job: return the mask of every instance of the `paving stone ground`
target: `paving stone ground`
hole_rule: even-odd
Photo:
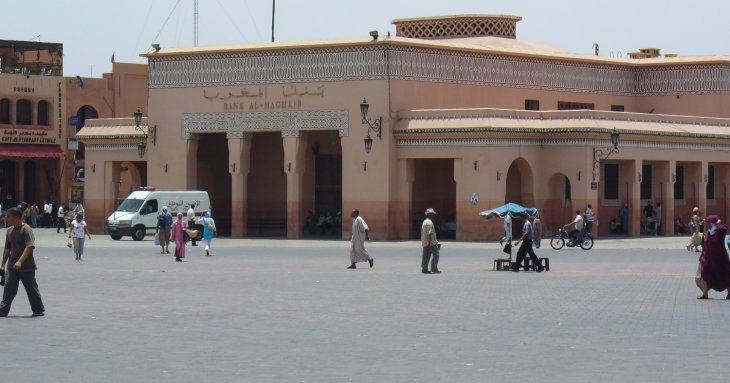
[[[42,318],[26,318],[31,312],[22,288],[7,319],[0,320],[3,370],[0,379],[9,382],[543,382],[649,382],[726,381],[730,373],[730,303],[724,293],[712,292],[710,301],[698,301],[694,278],[698,254],[684,251],[685,237],[600,240],[592,251],[539,249],[537,254],[551,258],[551,272],[492,272],[492,260],[501,253],[495,243],[444,243],[440,275],[421,275],[418,242],[373,242],[368,245],[376,267],[347,270],[349,242],[215,239],[214,257],[203,257],[201,247],[189,248],[187,262],[175,263],[170,255],[160,255],[151,241],[115,241],[98,235],[88,242],[84,261],[78,263],[56,230],[38,229],[37,276],[48,314]]]

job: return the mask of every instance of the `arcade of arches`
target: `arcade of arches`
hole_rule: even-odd
[[[251,133],[240,139],[228,139],[225,133],[214,133],[200,134],[196,136],[197,182],[190,188],[208,191],[211,201],[211,208],[215,214],[218,230],[221,235],[316,237],[329,236],[340,236],[341,225],[335,223],[342,211],[342,150],[338,131],[301,132],[296,139],[296,159],[285,159],[285,141],[280,132]],[[326,220],[319,223],[319,216]],[[327,220],[328,215],[332,221]]]
[[[53,200],[53,196],[57,196],[61,185],[61,178],[63,174],[56,170],[60,167],[60,160],[53,158],[20,158],[0,159],[0,204],[5,208],[16,205],[22,202],[30,203],[47,201],[58,202]]]

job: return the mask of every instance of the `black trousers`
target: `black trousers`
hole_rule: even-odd
[[[35,271],[21,272],[17,272],[10,269],[6,269],[6,284],[4,288],[2,300],[0,303],[0,314],[7,315],[11,307],[11,305],[17,293],[19,283],[22,282],[29,300],[31,308],[33,313],[42,313],[45,311],[35,277]]]
[[[542,267],[537,256],[536,255],[533,249],[533,241],[529,239],[526,239],[521,242],[520,247],[517,254],[516,261],[514,268],[519,269],[522,264],[528,254],[531,260],[538,268]]]

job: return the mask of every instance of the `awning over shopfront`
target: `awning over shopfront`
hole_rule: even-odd
[[[136,127],[134,119],[130,118],[112,118],[108,119],[92,119],[86,120],[85,125],[75,136],[74,139],[84,142],[92,141],[117,140],[133,140],[137,141],[145,137],[144,132]],[[145,129],[150,129],[147,125],[147,118],[143,116],[140,126]]]
[[[0,144],[0,157],[38,158],[58,158],[65,157],[65,154],[58,145],[43,145],[21,144]]]

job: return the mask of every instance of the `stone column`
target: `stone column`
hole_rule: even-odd
[[[661,230],[660,235],[674,235],[675,212],[674,189],[674,185],[676,181],[676,161],[674,160],[664,162],[660,163],[657,167],[658,180],[661,186],[663,199],[660,201],[662,205]]]
[[[25,187],[25,174],[24,170],[27,160],[23,159],[17,162],[18,166],[17,179],[17,197],[18,203],[25,201],[26,202],[31,203],[34,201],[26,201],[25,190],[24,185]],[[54,202],[54,206],[58,206],[58,201],[54,201],[53,200],[54,196],[50,196],[48,200]]]
[[[247,198],[248,184],[247,179],[250,168],[251,140],[250,135],[244,135],[239,138],[228,138],[229,162],[229,173],[231,174],[232,198],[231,204],[232,208],[232,237],[245,237],[247,234]]]
[[[198,187],[197,177],[197,173],[198,143],[198,135],[191,135],[186,141],[186,179],[185,181],[187,190],[196,190]]]
[[[641,182],[640,175],[642,167],[642,160],[631,160],[626,163],[624,167],[623,177],[626,183],[628,194],[626,200],[629,205],[628,235],[634,237],[639,237],[641,234],[641,209],[640,188]]]
[[[109,161],[104,163],[103,171],[104,183],[104,212],[112,212],[116,210],[120,181],[120,162],[115,162]]]
[[[287,176],[287,238],[299,238],[302,236],[304,216],[303,198],[304,174],[306,167],[306,163],[307,141],[305,137],[293,136],[283,138],[284,154],[284,170]]]
[[[730,218],[729,214],[730,210],[730,163],[721,163],[715,165],[715,182],[718,188],[716,191],[716,199],[719,201],[723,201],[721,210],[716,213],[722,216],[723,221],[727,222]]]
[[[570,181],[573,200],[578,201],[583,198],[586,201],[584,206],[579,205],[575,206],[584,214],[589,204],[591,205],[595,218],[592,229],[592,234],[593,238],[600,238],[599,227],[602,225],[609,226],[610,217],[606,215],[602,214],[599,204],[599,193],[601,180],[601,172],[603,163],[599,162],[597,168],[594,173],[592,148],[589,155],[583,166],[579,167],[578,173],[566,175]],[[595,181],[596,189],[591,187]]]
[[[388,233],[390,238],[404,240],[411,239],[412,231],[412,218],[413,214],[412,207],[412,187],[415,175],[414,160],[408,159],[399,159],[397,163],[397,172],[398,176],[397,191],[397,200],[391,204],[391,219],[392,224]]]
[[[697,191],[697,207],[699,207],[701,212],[705,213],[704,218],[707,218],[708,213],[707,210],[707,182],[709,174],[707,169],[708,165],[707,161],[697,162],[697,166],[699,167],[695,173],[694,181],[696,185]]]

